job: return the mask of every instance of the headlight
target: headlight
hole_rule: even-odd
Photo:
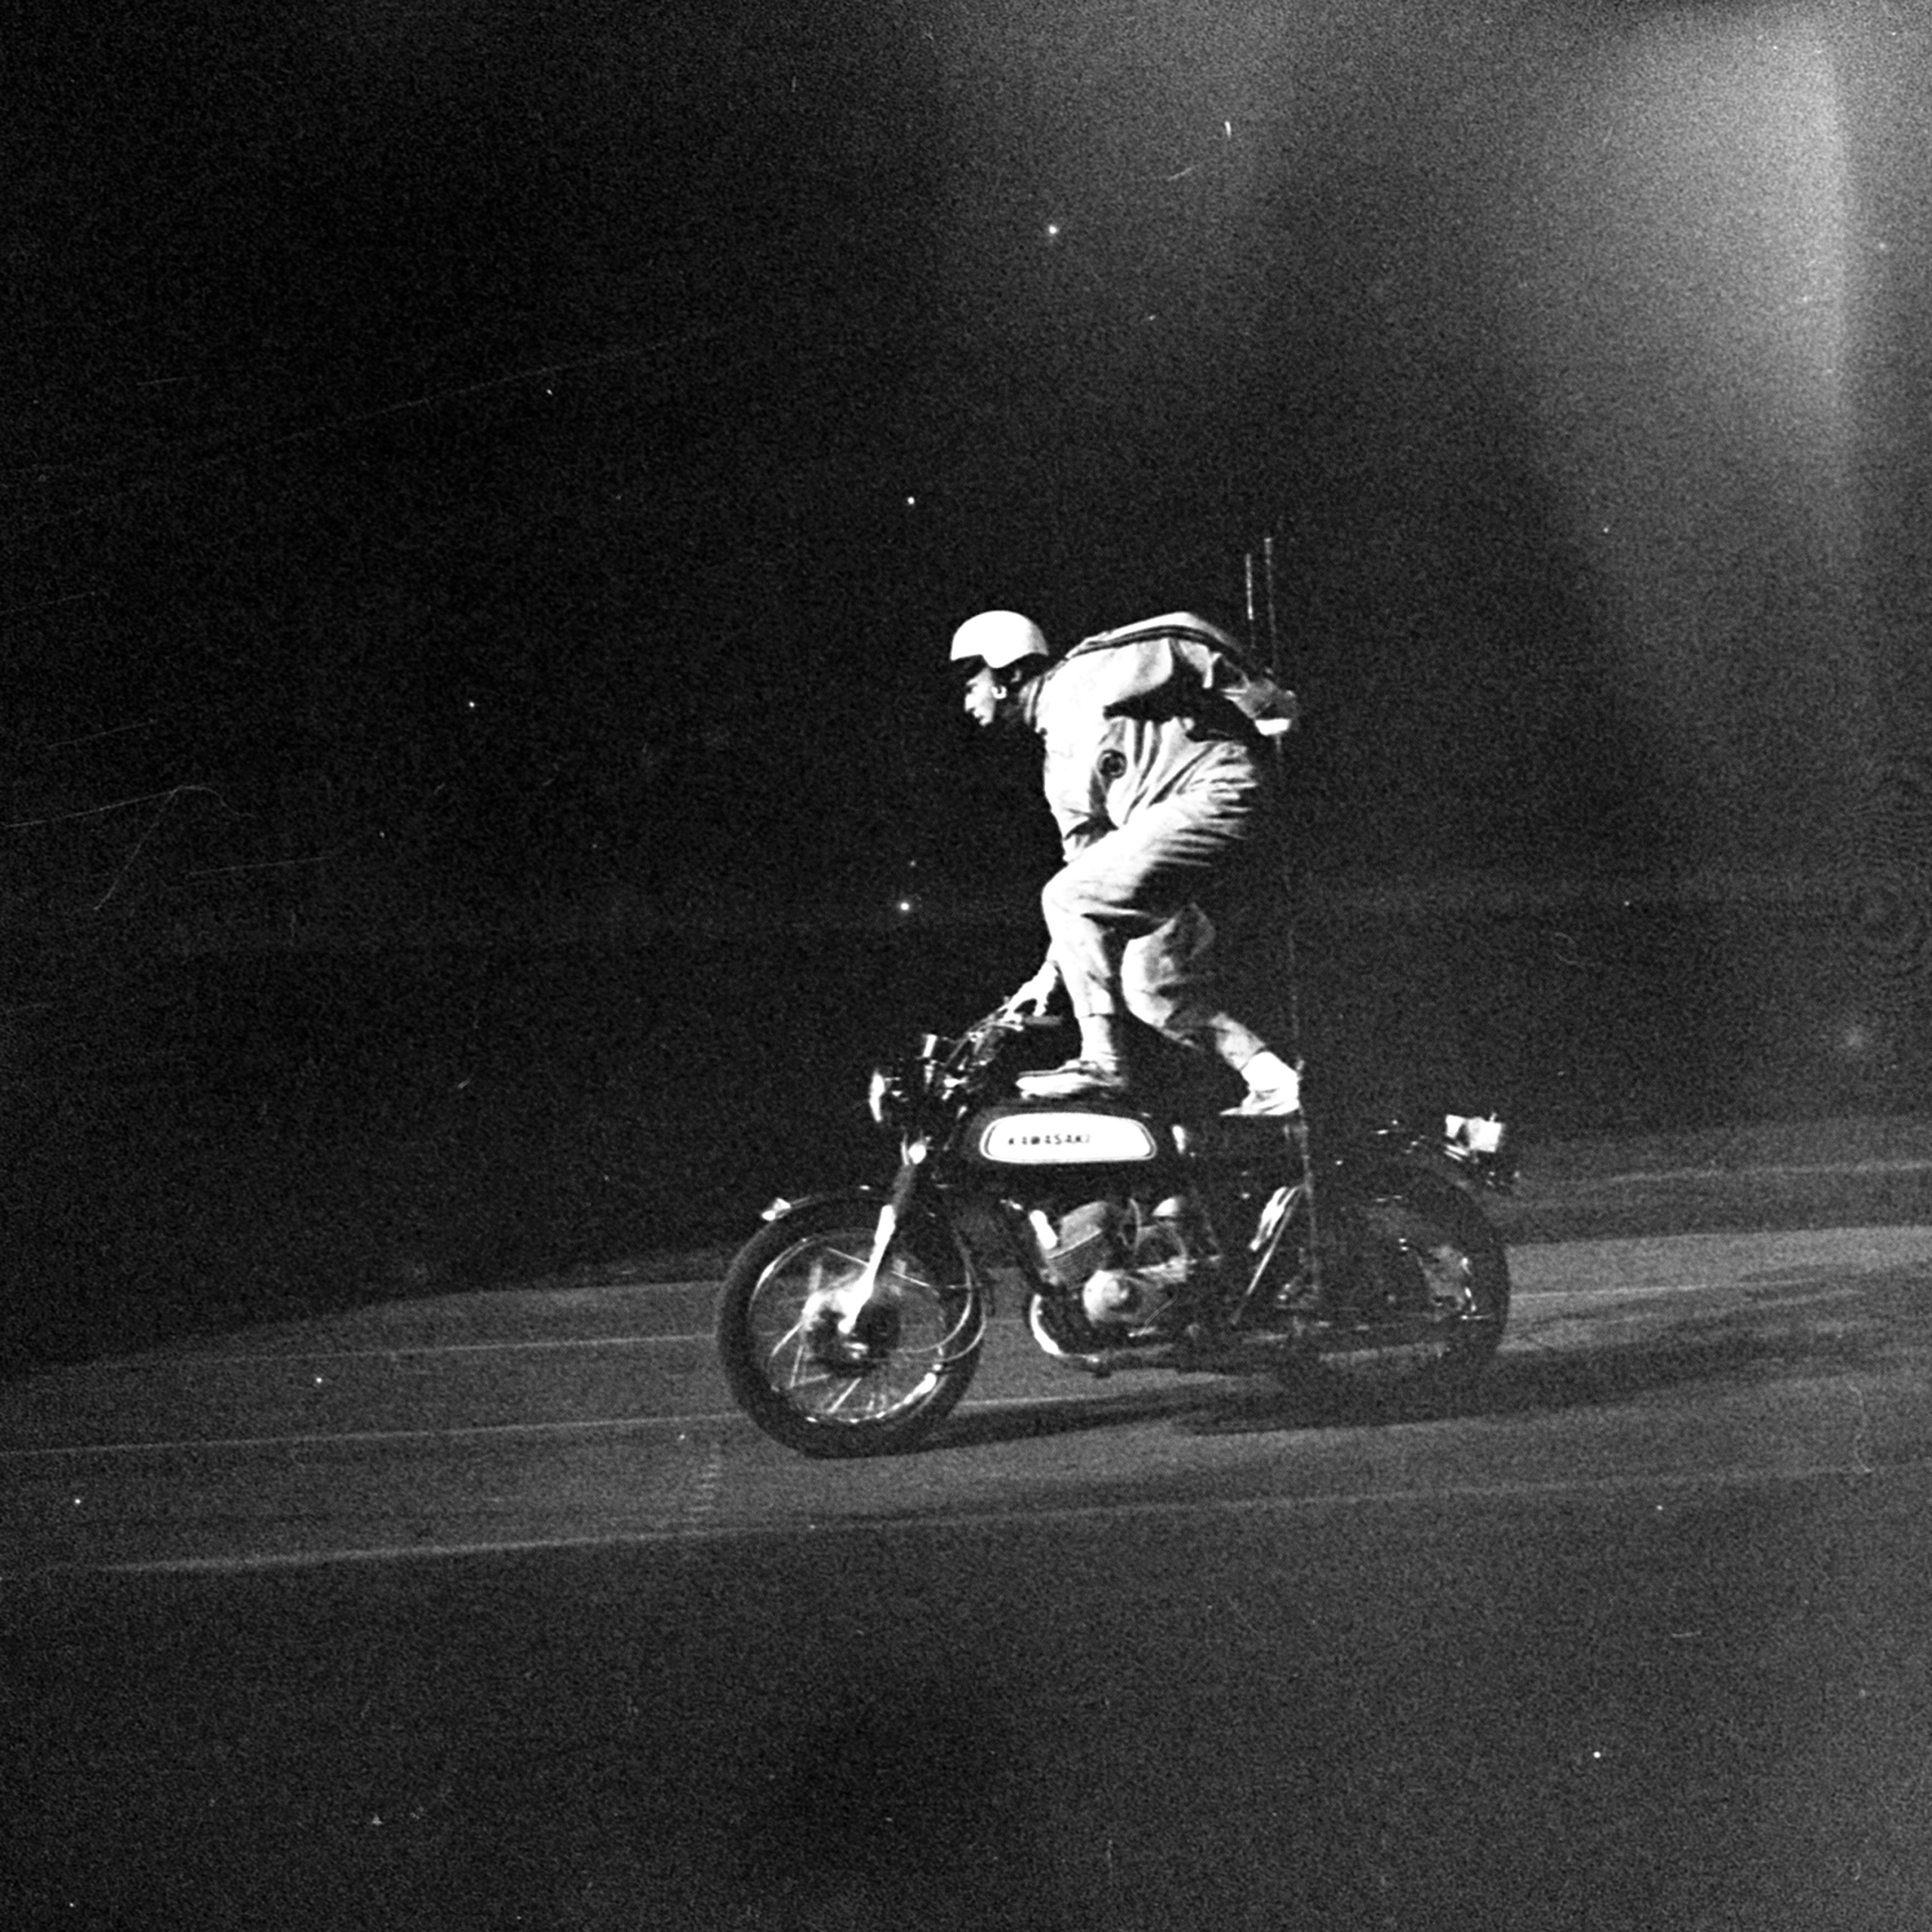
[[[867,1108],[875,1121],[890,1131],[903,1133],[915,1117],[923,1098],[931,1092],[934,1070],[933,1055],[924,1049],[943,1045],[928,1035],[919,1053],[875,1067],[867,1087]]]
[[[912,1070],[903,1065],[886,1065],[874,1069],[869,1083],[867,1100],[869,1110],[875,1123],[892,1132],[900,1131],[912,1115],[914,1088]]]

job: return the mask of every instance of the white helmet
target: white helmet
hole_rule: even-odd
[[[994,611],[981,613],[964,623],[953,635],[950,654],[952,660],[980,660],[994,670],[1002,670],[1028,657],[1049,655],[1046,638],[1038,627],[1026,617],[1009,611]]]

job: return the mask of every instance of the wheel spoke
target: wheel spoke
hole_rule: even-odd
[[[848,1380],[845,1387],[826,1407],[823,1413],[828,1415],[837,1415],[851,1397],[861,1386],[857,1377]]]
[[[877,1359],[845,1368],[816,1359],[811,1338],[819,1309],[869,1267],[871,1247],[850,1227],[804,1238],[773,1260],[749,1297],[746,1321],[753,1335],[764,1335],[756,1348],[768,1386],[804,1417],[850,1426],[888,1419],[924,1401],[948,1367],[969,1355],[979,1343],[972,1299],[934,1280],[903,1249],[888,1251],[878,1272],[877,1291],[896,1310],[898,1337]]]

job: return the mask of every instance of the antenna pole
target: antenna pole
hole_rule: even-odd
[[[1275,537],[1271,531],[1263,540],[1266,590],[1266,607],[1269,644],[1269,667],[1270,675],[1278,682],[1281,676],[1281,651],[1277,599]],[[1251,584],[1251,624],[1252,621],[1252,591]]]
[[[1298,1074],[1305,1075],[1297,927],[1298,894],[1293,838],[1284,835],[1281,849],[1281,879],[1291,1060]],[[1262,549],[1264,597],[1268,639],[1268,674],[1278,684],[1284,681],[1275,535],[1270,531],[1263,538]],[[1321,1275],[1318,1202],[1306,1106],[1293,1122],[1292,1135],[1303,1161],[1309,1245],[1309,1262],[1318,1289]],[[1273,740],[1278,774],[1285,793],[1285,734]],[[1251,632],[1252,629],[1253,559],[1250,555]]]

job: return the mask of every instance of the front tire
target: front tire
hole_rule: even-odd
[[[733,1397],[759,1429],[796,1453],[814,1457],[863,1457],[904,1452],[924,1438],[961,1399],[977,1368],[987,1315],[983,1297],[953,1244],[941,1229],[923,1224],[900,1228],[880,1270],[878,1311],[863,1331],[865,1346],[841,1352],[812,1318],[826,1292],[849,1283],[863,1272],[870,1257],[880,1211],[875,1197],[841,1196],[787,1214],[751,1239],[730,1264],[718,1306],[716,1338],[721,1364]]]

